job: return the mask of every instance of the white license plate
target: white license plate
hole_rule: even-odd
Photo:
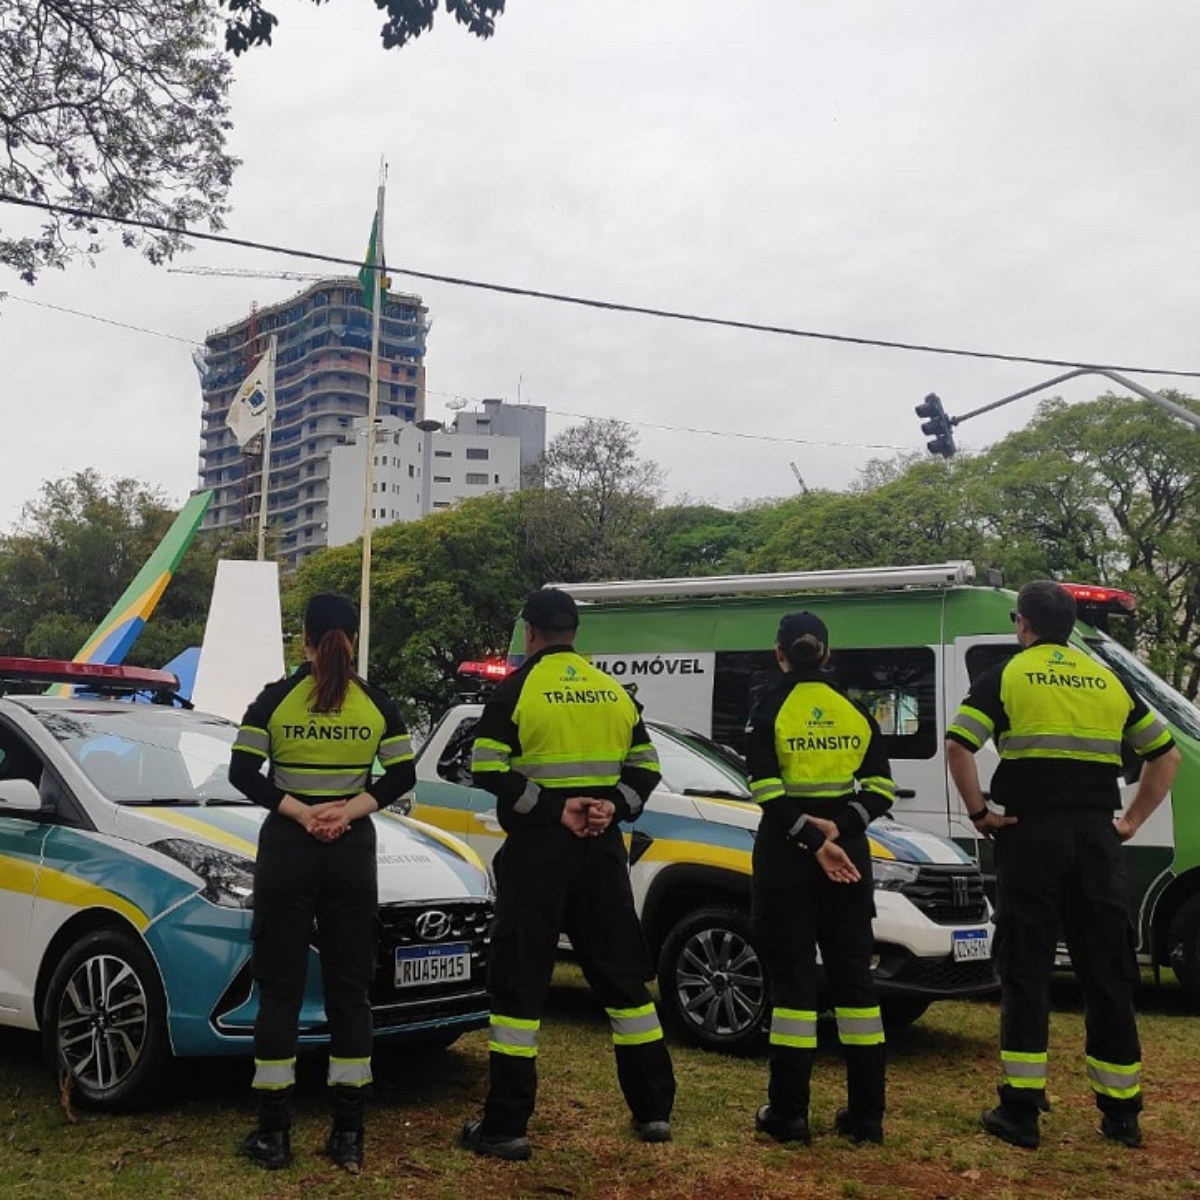
[[[469,979],[471,971],[469,943],[449,943],[416,947],[397,947],[395,954],[395,984],[397,988],[417,987]]]
[[[972,929],[970,930],[957,930],[952,933],[953,956],[955,961],[986,960],[991,957],[989,932],[985,929]]]

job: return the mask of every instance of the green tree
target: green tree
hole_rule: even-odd
[[[638,577],[646,572],[650,521],[662,490],[662,473],[657,464],[637,457],[637,433],[621,421],[591,419],[569,428],[552,440],[539,464],[535,486],[523,495],[524,539],[535,575],[541,575],[541,582]]]
[[[425,721],[451,703],[457,688],[455,677],[459,663],[507,651],[515,617],[527,592],[537,585],[522,551],[519,496],[489,495],[471,499],[412,523],[399,522],[376,531],[372,537],[370,678],[398,696],[412,717]],[[361,542],[313,554],[300,566],[284,600],[285,621],[294,638],[291,648],[293,661],[299,661],[302,610],[309,597],[331,589],[358,598],[361,584]]]
[[[401,47],[432,27],[440,0],[374,0],[376,7],[387,15],[380,34],[384,48]],[[221,6],[233,14],[226,22],[226,48],[239,55],[253,46],[270,43],[273,30],[279,21],[274,14],[264,9],[260,0],[219,0]],[[495,17],[504,12],[505,0],[446,0],[446,11],[478,38],[488,38],[494,33]]]
[[[205,0],[9,0],[0,11],[0,128],[6,152],[0,160],[0,192],[24,199],[176,228],[204,222],[219,230],[236,159],[226,153],[230,64],[214,45],[216,30],[213,6]],[[31,284],[46,267],[62,268],[70,261],[102,250],[98,225],[91,218],[43,212],[36,232],[0,235],[0,260]],[[121,239],[158,264],[183,244],[179,234],[124,226]]]
[[[25,506],[15,532],[0,538],[0,652],[69,659],[78,651],[141,568],[177,515],[156,491],[131,479],[104,479],[93,469],[44,484],[39,497]],[[199,535],[189,548],[151,618],[126,658],[133,665],[160,666],[188,646],[201,643],[218,557],[253,557],[255,546],[242,536]]]

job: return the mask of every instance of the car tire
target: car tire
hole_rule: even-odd
[[[41,1027],[46,1058],[60,1087],[69,1072],[69,1100],[78,1107],[115,1112],[143,1106],[154,1099],[171,1058],[167,1031],[166,1002],[157,967],[145,946],[134,936],[120,929],[93,931],[71,946],[60,960],[51,977],[42,1011]]]
[[[1168,933],[1168,949],[1169,963],[1189,999],[1195,1004],[1200,1004],[1200,894],[1185,902],[1175,914],[1170,923]]]
[[[897,1031],[912,1025],[926,1012],[932,1002],[931,999],[913,996],[883,997],[880,1002],[882,1018],[886,1031]]]
[[[662,946],[658,966],[659,991],[665,1017],[688,1039],[703,1048],[731,1054],[747,1054],[759,1050],[764,1042],[769,1013],[769,984],[765,966],[754,945],[750,919],[744,911],[732,906],[708,906],[685,915],[671,929]]]

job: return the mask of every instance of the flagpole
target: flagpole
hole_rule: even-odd
[[[378,403],[378,367],[384,267],[383,232],[385,198],[386,164],[381,164],[375,219],[371,242],[375,250],[372,274],[372,325],[366,441],[366,463],[364,475],[364,507],[360,596],[360,628],[358,652],[358,674],[365,679],[368,673],[370,638],[370,584],[374,494],[374,465],[375,431]]]
[[[257,552],[257,561],[265,561],[265,538],[268,519],[268,489],[270,474],[271,440],[275,413],[275,376],[277,341],[277,336],[273,333],[269,339],[267,377],[267,398],[265,420],[263,432],[262,466],[260,488],[260,509],[258,525]]]

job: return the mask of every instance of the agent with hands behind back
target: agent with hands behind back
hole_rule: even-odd
[[[752,794],[763,810],[753,853],[752,912],[755,935],[770,975],[772,1012],[769,1039],[769,1103],[758,1110],[755,1127],[780,1142],[809,1142],[810,1079],[817,1046],[817,946],[826,971],[846,1065],[848,1104],[836,1114],[835,1132],[857,1142],[882,1142],[885,1101],[884,1030],[870,970],[874,905],[867,825],[890,809],[896,791],[877,723],[863,707],[833,687],[824,674],[829,658],[829,634],[821,618],[802,611],[785,616],[779,627],[775,652],[782,676],[752,711],[747,732],[747,757]]]
[[[232,754],[228,778],[248,797],[271,811],[261,827],[254,877],[253,976],[261,994],[254,1038],[258,1124],[241,1145],[241,1153],[263,1167],[279,1168],[290,1162],[290,1122],[299,1014],[305,988],[310,940],[315,919],[320,939],[320,960],[330,1037],[329,1079],[335,1117],[324,1152],[339,1165],[355,1171],[363,1164],[364,1089],[371,1081],[372,1020],[368,992],[375,971],[377,907],[376,831],[369,815],[396,800],[415,783],[412,748],[405,724],[395,701],[354,673],[353,655],[359,620],[357,606],[345,597],[324,593],[309,600],[304,617],[305,664],[292,675],[268,685],[246,711]],[[376,781],[370,778],[376,756],[385,771]]]
[[[653,975],[633,901],[626,848],[618,822],[635,820],[660,777],[658,758],[633,700],[622,686],[573,650],[579,616],[572,596],[550,587],[530,594],[524,606],[526,662],[494,690],[477,727],[472,764],[475,785],[497,796],[497,816],[507,836],[494,861],[497,896],[489,964],[491,1011],[489,1047],[490,1085],[482,1117],[464,1125],[461,1144],[476,1153],[517,1161],[532,1154],[526,1128],[535,1105],[539,1019],[551,981],[560,933],[567,933],[586,977],[609,1016],[619,1083],[632,1114],[634,1132],[643,1142],[668,1142],[675,1087],[671,1061],[646,983]]]

